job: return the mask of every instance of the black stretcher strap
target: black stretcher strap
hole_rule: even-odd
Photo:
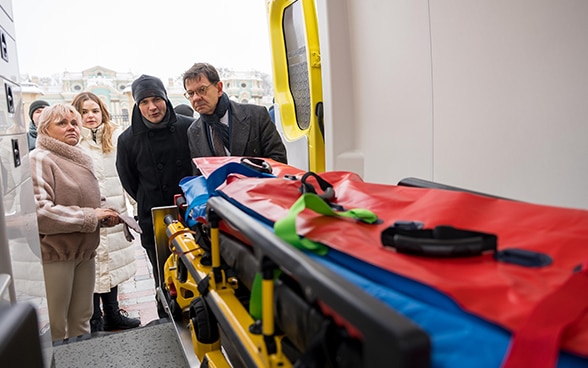
[[[395,248],[397,252],[416,255],[432,257],[457,257],[476,256],[488,251],[496,252],[497,247],[497,235],[460,229],[449,226],[437,226],[433,229],[408,229],[404,227],[392,226],[384,230],[381,235],[381,241],[384,246]]]
[[[552,258],[546,254],[526,249],[508,248],[497,252],[497,236],[493,234],[454,228],[450,226],[438,226],[433,229],[422,229],[422,223],[414,221],[398,221],[383,231],[381,235],[382,244],[386,247],[394,248],[397,252],[414,255],[439,258],[476,256],[486,252],[492,252],[495,260],[499,262],[514,264],[526,267],[544,267],[552,264]]]

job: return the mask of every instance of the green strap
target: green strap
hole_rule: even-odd
[[[350,218],[371,224],[377,222],[377,216],[371,211],[364,209],[354,209],[346,211],[336,212],[321,198],[317,194],[309,193],[304,193],[291,207],[287,216],[274,224],[274,231],[277,236],[297,248],[311,251],[319,255],[325,255],[329,249],[326,246],[308,239],[299,237],[296,230],[296,216],[305,209],[309,209],[323,215],[343,217]],[[261,274],[257,273],[252,286],[249,310],[251,315],[256,319],[261,319],[261,283],[262,279]],[[274,272],[274,279],[279,276],[279,272]]]
[[[262,277],[261,273],[257,272],[254,279],[252,286],[250,295],[249,312],[254,320],[261,320],[262,316]],[[274,271],[274,281],[280,276],[282,272],[279,268]]]
[[[250,295],[249,310],[250,315],[252,316],[254,320],[260,320],[262,316],[262,308],[261,304],[262,292],[262,277],[261,273],[257,272],[254,279],[252,286]]]
[[[319,255],[325,255],[329,249],[326,246],[308,239],[299,237],[296,230],[296,219],[299,213],[305,209],[309,209],[322,215],[344,217],[359,220],[370,224],[377,221],[377,217],[373,212],[366,209],[360,209],[358,208],[346,211],[336,212],[322,199],[318,195],[311,193],[304,193],[299,198],[290,208],[288,215],[274,224],[274,231],[276,235],[288,243],[299,249],[308,250]]]

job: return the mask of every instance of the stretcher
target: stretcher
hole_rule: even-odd
[[[344,278],[275,237],[271,230],[245,215],[237,208],[221,198],[210,198],[207,219],[209,226],[199,244],[194,236],[199,236],[171,214],[165,215],[171,253],[164,266],[164,279],[162,285],[174,321],[185,321],[186,313],[195,354],[204,366],[282,367],[297,366],[354,367],[377,366],[386,361],[395,361],[397,366],[428,367],[430,346],[427,335],[413,323]],[[254,319],[249,312],[251,290],[257,273],[262,274],[261,319]],[[219,232],[220,221],[240,232],[248,244],[254,244],[254,250],[240,240]],[[281,277],[273,278],[278,271]]]
[[[433,215],[410,216],[425,221],[391,221],[390,214],[376,205],[365,211],[348,211],[356,202],[346,196],[366,195],[347,188],[356,184],[361,188],[367,185],[352,174],[311,174],[268,160],[252,163],[236,158],[199,159],[198,164],[206,179],[206,196],[197,216],[190,218],[197,206],[182,201],[189,196],[178,197],[177,211],[161,215],[155,224],[165,223],[165,240],[168,254],[163,267],[161,289],[171,314],[176,321],[188,321],[194,355],[206,366],[369,366],[430,366],[443,367],[466,366],[490,367],[509,366],[508,355],[542,355],[526,350],[534,344],[519,338],[513,349],[513,331],[525,331],[525,324],[519,320],[538,303],[519,303],[521,312],[494,319],[487,310],[498,309],[487,305],[462,306],[464,295],[476,295],[471,292],[460,293],[430,284],[418,277],[406,277],[408,269],[434,262],[458,268],[482,260],[487,268],[490,259],[504,270],[524,273],[528,266],[503,266],[502,263],[527,261],[548,263],[531,267],[549,269],[549,262],[568,262],[567,258],[524,249],[500,249],[501,235],[513,241],[513,236],[492,227],[465,230],[452,226],[424,229],[436,224]],[[438,196],[448,200],[447,188],[420,189],[426,182],[412,180],[403,183],[403,189],[368,185],[370,197],[391,193],[415,196]],[[579,300],[575,319],[569,322],[564,342],[573,348],[586,337],[584,301]],[[588,240],[585,225],[588,218],[586,211],[562,209],[555,211],[563,219],[575,219],[570,242]],[[588,362],[582,352],[561,350],[558,339],[555,360],[558,366],[585,366]],[[293,204],[317,199],[328,206],[327,213],[312,214],[305,206],[295,212]],[[299,234],[284,236],[285,218],[294,213],[294,228]],[[449,255],[457,250],[442,237],[447,236],[471,254]],[[512,208],[509,200],[493,197],[493,207]],[[577,264],[588,257],[585,244],[574,254]],[[485,203],[480,192],[458,197]],[[377,214],[372,224],[363,223],[370,213]],[[377,253],[369,254],[368,246],[376,244]],[[577,273],[582,284],[586,273],[580,269]],[[558,290],[565,280],[555,277]],[[235,170],[236,165],[249,167],[246,171]],[[455,216],[448,223],[458,224]]]

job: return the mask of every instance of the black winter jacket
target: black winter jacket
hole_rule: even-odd
[[[139,108],[135,105],[133,111],[131,125],[119,136],[117,150],[116,166],[119,177],[124,188],[137,203],[137,213],[142,231],[141,240],[144,248],[154,250],[155,246],[151,209],[155,207],[173,205],[174,195],[181,193],[179,183],[182,178],[192,174],[191,160],[187,135],[187,130],[194,119],[183,115],[176,115],[171,104],[168,99],[166,108],[170,114],[170,118],[168,126],[162,129],[148,129],[143,122]]]

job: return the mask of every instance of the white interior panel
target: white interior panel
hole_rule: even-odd
[[[434,1],[322,0],[317,2],[324,89],[327,170],[353,170],[369,181],[395,184],[402,178],[412,176],[502,196],[539,203],[588,209],[588,173],[583,160],[588,154],[588,26],[588,2],[580,0],[550,1]]]

